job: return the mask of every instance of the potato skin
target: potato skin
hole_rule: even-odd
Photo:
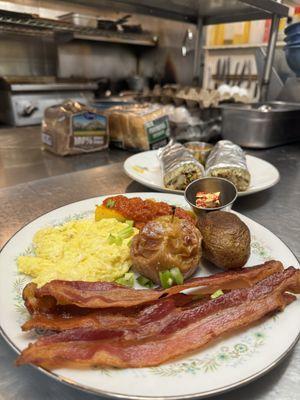
[[[150,279],[160,285],[159,272],[175,267],[179,268],[184,278],[191,276],[198,267],[201,255],[201,236],[200,232],[193,223],[188,220],[170,216],[163,216],[147,223],[133,239],[131,246],[131,258],[133,266],[133,270]]]
[[[198,227],[203,237],[202,245],[203,253],[203,257],[211,262],[218,267],[226,270],[240,268],[244,266],[250,255],[250,244],[251,240],[249,228],[233,213],[221,211],[213,211],[200,218],[198,223]]]

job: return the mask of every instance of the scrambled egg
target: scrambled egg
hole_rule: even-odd
[[[40,286],[54,279],[67,280],[100,281],[113,281],[122,276],[128,271],[131,266],[130,253],[130,242],[133,236],[139,232],[136,228],[128,228],[129,224],[118,221],[114,218],[111,218],[98,221],[84,219],[67,222],[60,226],[42,229],[37,232],[33,238],[33,242],[35,250],[35,256],[20,256],[17,261],[19,272],[32,276],[35,283]],[[115,243],[110,240],[111,237],[117,237],[119,232],[127,228],[133,231],[122,240]]]

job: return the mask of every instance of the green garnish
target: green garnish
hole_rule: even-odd
[[[154,283],[149,279],[143,276],[139,276],[137,279],[137,281],[140,285],[148,288],[152,288],[154,285]]]
[[[220,289],[219,289],[210,296],[212,298],[210,299],[215,299],[222,296],[223,294],[224,296],[224,292]]]
[[[106,207],[109,208],[113,208],[115,205],[116,203],[117,202],[111,199],[107,199],[109,200],[106,202]]]
[[[134,221],[132,220],[126,220],[125,223],[131,227],[133,227],[134,223]]]
[[[132,238],[127,242],[127,246],[130,247],[132,243]]]
[[[160,271],[159,274],[160,281],[163,288],[168,288],[176,284],[178,285],[183,284],[184,279],[182,274],[179,268],[178,267],[174,267],[169,270]]]
[[[177,267],[173,267],[175,268],[170,269],[170,273],[173,280],[178,285],[179,285],[183,284],[184,278],[183,280],[183,276],[179,268]]]
[[[119,246],[121,245],[123,240],[122,239],[121,237],[112,235],[111,233],[108,238],[108,243],[111,244],[115,244]]]
[[[118,232],[118,236],[122,238],[123,239],[125,239],[131,236],[134,232],[134,231],[133,227],[129,226],[127,226],[127,227]]]
[[[132,272],[127,272],[129,273],[125,273],[124,276],[121,277],[116,280],[115,282],[122,285],[132,287],[134,286],[134,273]]]
[[[169,288],[174,284],[173,279],[169,270],[164,270],[166,271],[161,271],[159,272],[159,276],[161,284],[161,286],[165,289]]]

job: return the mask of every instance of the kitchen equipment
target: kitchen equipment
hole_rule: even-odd
[[[213,147],[213,145],[209,143],[197,141],[192,141],[184,144],[184,145],[192,154],[199,162],[205,166],[205,163]]]
[[[64,14],[58,17],[58,19],[67,22],[71,23],[75,25],[83,26],[84,27],[97,28],[97,18],[94,16],[82,14],[72,12],[70,13]]]
[[[251,78],[252,76],[252,65],[251,60],[248,60],[248,78],[247,89],[249,90],[251,88],[252,82]]]
[[[296,76],[300,76],[300,22],[298,22],[287,26],[284,31],[286,35],[285,39],[284,39],[287,44],[284,48],[287,62],[289,66],[296,75]]]
[[[240,63],[238,60],[235,65],[234,74],[234,78],[237,78],[238,76],[239,71]],[[235,85],[236,83],[235,79],[234,79],[229,83]]]
[[[244,61],[241,71],[239,75],[239,79],[237,83],[237,87],[238,86],[242,87],[241,86],[243,82],[245,77],[245,73],[247,68],[247,61],[248,60]]]
[[[300,44],[300,33],[296,33],[285,37],[284,40],[288,45],[291,45]]]
[[[231,64],[231,60],[229,56],[226,61],[226,83],[229,84],[230,84],[230,76]]]
[[[69,79],[59,80],[54,77],[23,77],[5,76],[0,79],[0,122],[10,125],[17,126],[35,125],[41,123],[45,109],[50,106],[61,103],[68,99],[75,100],[84,104],[91,102],[94,98],[94,92],[97,88],[97,83],[83,80],[77,80]]]
[[[142,33],[143,31],[142,26],[139,24],[134,25],[132,24],[122,24],[121,26],[122,30],[126,33]]]
[[[194,213],[198,216],[200,216],[208,212],[218,211],[222,210],[225,211],[229,211],[237,197],[237,190],[234,184],[227,180],[227,179],[215,177],[206,177],[204,178],[200,178],[190,183],[185,190],[184,195],[185,199],[192,209]],[[196,196],[197,192],[213,193],[220,192],[220,201],[221,205],[219,207],[211,208],[204,208],[196,206]]]
[[[280,102],[267,102],[265,103],[256,103],[244,105],[236,104],[229,104],[221,106],[222,112],[222,135],[224,139],[230,140],[242,146],[252,148],[267,148],[275,146],[300,141],[300,133],[299,129],[300,123],[300,104]]]
[[[297,23],[290,24],[285,28],[284,33],[288,36],[295,34],[300,34],[300,22],[295,22]]]
[[[288,45],[284,47],[287,62],[292,71],[296,74],[297,77],[300,77],[300,44],[298,45]]]
[[[139,75],[132,75],[134,76],[130,76],[127,80],[130,91],[131,90],[135,92],[142,92],[145,86],[146,88],[147,84],[147,79]]]
[[[221,76],[222,74],[221,80],[222,78],[222,83],[226,83],[227,66],[227,61],[228,60],[224,59],[222,65],[222,69]]]
[[[190,52],[193,48],[194,50],[194,46],[192,46],[194,35],[191,29],[187,29],[184,35],[183,41],[181,46],[181,50],[182,56],[186,56],[188,52]]]
[[[215,83],[215,89],[217,89],[219,85],[219,81],[221,77],[221,64],[222,60],[219,58],[218,58],[216,68],[216,72],[215,74],[216,78]]]
[[[255,101],[257,98],[258,100],[259,95],[258,97],[259,91],[259,85],[258,80],[255,84],[253,97]]]
[[[98,29],[108,30],[117,31],[119,28],[121,31],[121,26],[126,23],[131,16],[131,15],[128,14],[122,17],[117,20],[110,20],[98,19],[97,25],[98,27]]]

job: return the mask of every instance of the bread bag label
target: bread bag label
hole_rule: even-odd
[[[99,147],[100,148],[104,147],[107,143],[107,118],[103,115],[101,115],[86,111],[73,115],[70,120],[71,127],[70,131],[72,134],[70,137],[70,147],[80,149],[84,151]]]
[[[151,121],[146,122],[145,125],[144,125],[148,136],[149,148],[152,149],[156,149],[160,147],[165,146],[168,142],[168,138],[170,133],[169,120],[167,115],[161,117]]]
[[[53,147],[53,140],[52,136],[47,133],[43,132],[42,131],[41,140],[42,138],[42,143],[43,143],[51,147]]]

